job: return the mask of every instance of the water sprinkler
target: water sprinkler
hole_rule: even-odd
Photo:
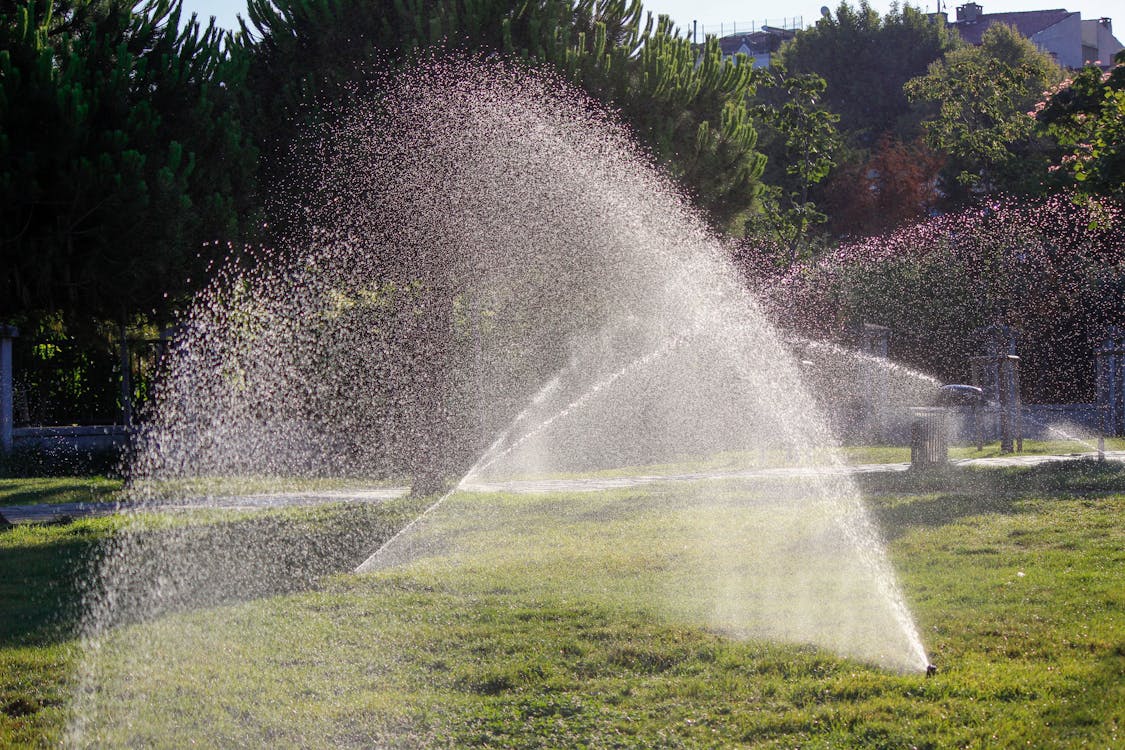
[[[927,664],[925,672],[927,678],[935,676],[937,674],[938,670],[937,666],[931,663],[932,664]]]

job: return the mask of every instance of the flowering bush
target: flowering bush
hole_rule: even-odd
[[[847,244],[764,284],[763,297],[780,325],[817,338],[840,338],[856,322],[876,323],[892,328],[892,357],[949,382],[962,382],[969,376],[968,356],[978,352],[973,332],[998,321],[1010,325],[1018,331],[1025,396],[1030,401],[1073,401],[1091,398],[1093,378],[1092,354],[1107,325],[1125,323],[1125,211],[1108,202],[1076,201],[1074,195],[1058,195],[1039,200],[991,199],[971,209],[930,219],[885,235]]]
[[[1118,53],[1115,66],[1104,72],[1095,65],[1085,67],[1071,79],[1045,92],[1044,97],[1028,114],[1035,119],[1041,130],[1053,136],[1065,150],[1060,160],[1048,168],[1056,176],[1070,178],[1083,192],[1113,196],[1125,200],[1125,52]]]

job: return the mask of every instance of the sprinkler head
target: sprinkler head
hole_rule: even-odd
[[[926,667],[926,677],[933,677],[938,672],[938,668],[933,664],[928,664]]]

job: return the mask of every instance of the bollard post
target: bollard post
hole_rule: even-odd
[[[13,444],[14,404],[13,391],[12,340],[20,335],[17,327],[5,325],[0,325],[0,451],[6,453],[12,451]]]

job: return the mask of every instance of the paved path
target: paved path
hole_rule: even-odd
[[[410,490],[406,487],[268,493],[165,502],[159,505],[130,503],[59,503],[0,507],[0,514],[11,523],[45,523],[73,518],[97,516],[139,510],[187,510],[210,509],[246,510],[310,506],[332,503],[380,503],[403,496]],[[801,466],[752,469],[734,472],[692,473],[669,475],[640,475],[604,478],[533,480],[498,482],[466,481],[458,489],[474,492],[506,491],[519,493],[584,492],[636,487],[656,483],[700,481],[709,479],[794,478],[829,475],[902,472],[910,468],[910,463],[887,463],[831,466]],[[1098,458],[1097,452],[1053,455],[1019,455],[950,461],[955,466],[1032,466],[1055,462]],[[1105,460],[1125,462],[1125,451],[1105,451]]]
[[[459,488],[470,492],[492,492],[541,493],[562,491],[583,492],[636,487],[650,484],[688,482],[715,479],[780,478],[795,478],[816,476],[906,471],[910,467],[909,463],[824,466],[800,466],[765,468],[723,472],[708,472],[662,475],[633,475],[618,477],[572,479],[518,480],[498,482],[488,482],[471,480],[463,482]]]
[[[459,488],[471,492],[496,492],[537,493],[563,491],[579,492],[636,487],[661,482],[686,482],[713,479],[772,478],[796,478],[831,475],[904,472],[910,468],[911,463],[882,463],[876,464],[821,466],[815,465],[752,469],[730,472],[693,473],[668,475],[637,475],[618,477],[582,479],[524,480],[499,482],[465,481]],[[949,462],[956,466],[980,466],[984,467],[1031,466],[1054,462],[1098,458],[1098,452],[1057,455],[1026,455],[980,458],[959,459]],[[1105,460],[1125,461],[1125,451],[1105,451]]]
[[[162,510],[175,511],[209,509],[232,510],[255,510],[275,508],[311,506],[333,503],[379,503],[405,495],[410,489],[405,487],[270,493],[169,501],[157,504],[128,502],[116,503],[68,503],[0,506],[0,514],[11,523],[44,523],[82,517],[102,516],[120,512]]]
[[[1099,459],[1099,453],[1095,451],[1078,453],[1047,455],[1014,455],[988,458],[972,459],[961,459],[952,461],[953,465],[968,466],[992,466],[996,467],[1011,466],[1032,466],[1055,462],[1083,459]],[[1103,456],[1108,461],[1125,462],[1125,451],[1104,451]]]

